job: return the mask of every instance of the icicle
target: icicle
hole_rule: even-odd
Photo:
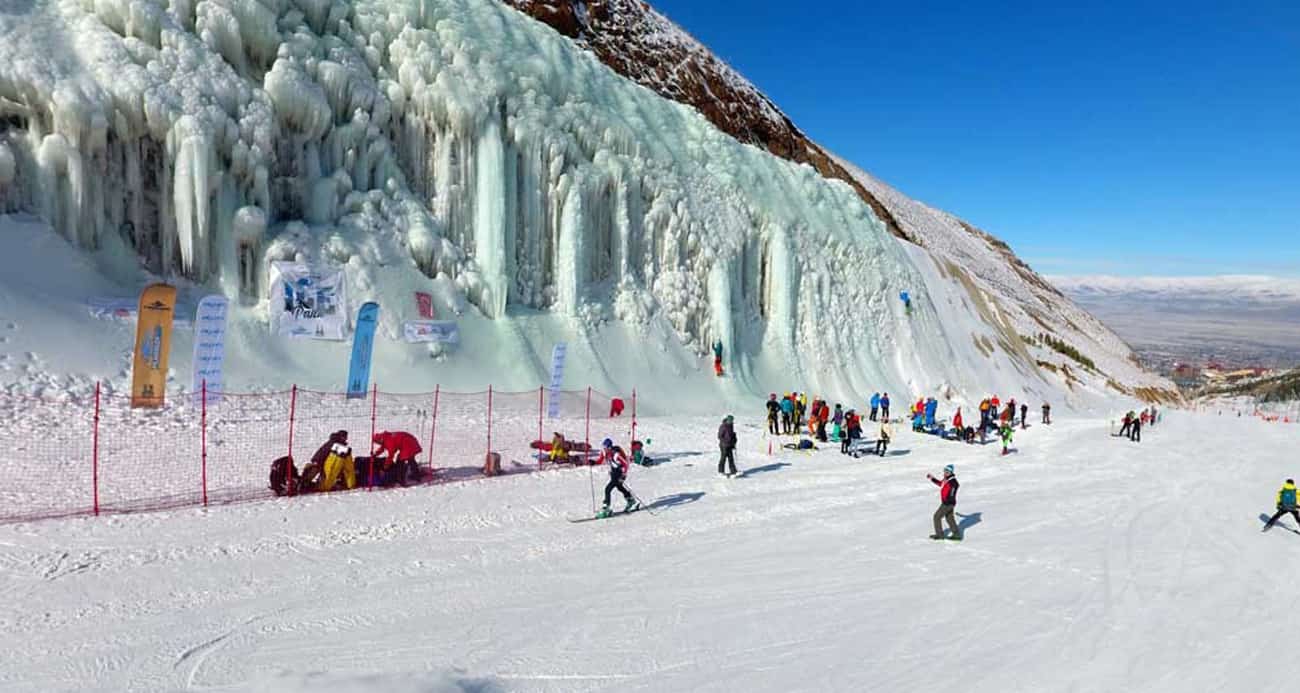
[[[505,172],[504,149],[499,121],[494,118],[487,122],[478,139],[474,203],[475,207],[474,226],[475,258],[482,273],[485,288],[482,309],[487,317],[495,319],[504,315],[508,293],[508,281],[506,273],[505,194],[504,176]]]
[[[17,167],[15,158],[7,143],[0,141],[0,187],[11,185],[15,180],[17,173]]]

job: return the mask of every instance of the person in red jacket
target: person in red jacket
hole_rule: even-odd
[[[383,458],[382,477],[386,483],[394,481],[404,487],[407,483],[408,478],[419,478],[419,470],[416,458],[422,451],[422,447],[412,434],[402,431],[392,432],[384,431],[373,435],[374,449],[371,457],[377,460]]]
[[[603,507],[597,517],[609,517],[612,513],[610,506],[612,492],[616,489],[622,493],[626,502],[625,513],[638,509],[639,504],[633,494],[628,490],[624,484],[629,468],[629,459],[621,447],[615,446],[612,439],[606,438],[603,442],[598,464],[609,464],[610,480],[605,488]]]
[[[927,478],[933,483],[940,487],[941,504],[933,515],[934,531],[930,538],[936,540],[945,538],[958,541],[962,540],[962,534],[955,518],[955,509],[959,484],[952,464],[945,466],[942,481],[927,473]],[[950,535],[945,537],[940,521],[946,521],[950,530]]]

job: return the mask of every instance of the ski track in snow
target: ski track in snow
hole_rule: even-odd
[[[836,449],[766,456],[766,440],[744,425],[738,463],[751,474],[731,481],[716,477],[712,453],[681,456],[649,469],[634,468],[629,485],[656,510],[611,522],[567,523],[591,510],[591,483],[586,468],[519,475],[470,483],[130,515],[0,526],[0,690],[277,690],[281,689],[559,691],[735,691],[914,690],[933,681],[937,661],[966,691],[1075,690],[1259,690],[1287,683],[1291,648],[1273,636],[1290,626],[1290,553],[1300,549],[1290,532],[1260,533],[1259,513],[1268,510],[1299,428],[1173,412],[1138,445],[1108,435],[1104,420],[1065,421],[1018,432],[1015,455],[1001,457],[996,445],[967,446],[902,431],[896,438],[897,457],[846,459]],[[957,544],[926,539],[938,494],[923,476],[953,462],[963,483],[958,508],[967,541]],[[646,419],[641,426],[662,451],[707,451],[713,423],[696,419]],[[605,470],[593,469],[598,494]]]

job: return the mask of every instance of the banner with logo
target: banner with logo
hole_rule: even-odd
[[[142,291],[138,306],[137,332],[132,364],[132,392],[131,407],[136,408],[160,408],[164,402],[176,293],[176,288],[165,284],[152,284]]]
[[[417,304],[418,312],[420,318],[426,320],[431,320],[435,318],[433,306],[433,302],[431,294],[424,292],[415,292],[415,296]]]
[[[408,321],[403,323],[403,339],[409,343],[436,342],[459,344],[459,332],[457,323],[453,321]]]
[[[117,297],[91,297],[86,300],[86,306],[92,317],[103,320],[113,320],[121,322],[134,321],[138,315],[139,301],[138,296],[125,298]],[[182,307],[179,303],[174,308],[173,325],[174,329],[189,329],[192,325],[186,317],[180,314]]]
[[[560,402],[564,371],[567,354],[567,343],[557,343],[553,348],[548,410],[547,415],[552,420],[560,417]]]
[[[376,331],[379,306],[376,302],[367,302],[361,306],[357,314],[349,372],[347,390],[347,398],[366,398],[369,381],[374,339]]]
[[[194,323],[193,384],[193,391],[196,395],[206,388],[208,404],[219,403],[224,387],[224,352],[227,315],[229,302],[223,295],[208,295],[199,302]]]
[[[270,303],[270,321],[272,333],[279,335],[300,338],[341,341],[347,337],[347,318],[346,285],[343,270],[339,268],[311,266],[303,263],[285,262],[273,262],[271,270]]]

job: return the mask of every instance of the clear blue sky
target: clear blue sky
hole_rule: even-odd
[[[812,138],[916,198],[949,211],[1005,239],[1029,263],[1044,273],[1181,274],[1253,273],[1300,276],[1300,0],[1217,2],[913,2],[747,0],[652,0],[651,4],[684,27],[766,92]]]

